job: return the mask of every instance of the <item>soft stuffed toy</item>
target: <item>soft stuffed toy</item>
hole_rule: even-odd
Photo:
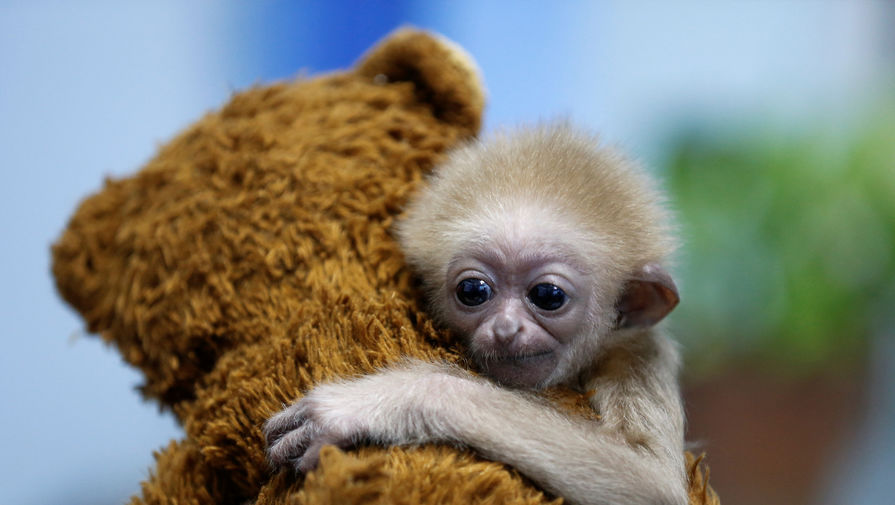
[[[304,478],[289,471],[273,472],[267,462],[261,427],[266,419],[315,384],[334,377],[367,373],[407,355],[425,360],[460,361],[463,349],[445,332],[434,328],[389,229],[405,201],[447,149],[477,133],[485,99],[471,62],[455,46],[425,33],[406,29],[390,36],[347,72],[246,90],[172,140],[136,176],[107,182],[102,190],[82,203],[53,249],[53,270],[60,294],[83,315],[90,331],[98,333],[146,376],[141,392],[172,411],[187,433],[156,454],[157,465],[133,504],[189,504],[542,503],[551,499],[509,468],[454,447],[324,449],[318,468]],[[691,458],[691,504],[716,503],[697,462]],[[584,401],[568,391],[546,392],[560,406],[582,414]]]

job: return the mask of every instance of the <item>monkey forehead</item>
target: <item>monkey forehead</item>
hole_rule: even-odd
[[[593,262],[587,259],[605,252],[603,244],[593,240],[591,235],[583,232],[583,227],[568,216],[564,216],[551,209],[528,202],[511,205],[506,201],[498,208],[459,219],[456,226],[457,243],[461,245],[454,258],[473,255],[498,264],[512,264],[520,266],[542,264],[549,261],[562,262],[574,267],[582,273],[590,271]]]
[[[557,241],[534,241],[530,239],[519,241],[510,239],[496,240],[483,239],[473,241],[461,249],[453,258],[448,265],[448,273],[466,265],[469,257],[488,265],[493,271],[501,270],[529,271],[558,263],[572,268],[578,275],[586,275],[591,273],[591,269],[587,263],[574,248],[567,244]]]

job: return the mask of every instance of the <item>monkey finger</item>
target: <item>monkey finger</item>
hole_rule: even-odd
[[[267,446],[270,447],[274,445],[286,434],[291,430],[283,423],[274,421],[281,421],[273,418],[266,422],[262,429]]]
[[[319,461],[319,452],[326,443],[321,440],[312,442],[301,458],[296,459],[294,462],[294,466],[297,472],[306,473],[314,469],[315,469]]]
[[[290,432],[300,427],[305,423],[307,416],[307,408],[302,405],[303,402],[299,402],[280,412],[268,419],[263,426],[263,430],[268,446],[272,445],[285,435]]]
[[[353,444],[350,439],[343,439],[329,434],[318,436],[311,444],[310,444],[302,457],[294,462],[295,469],[300,472],[306,473],[316,468],[319,462],[320,452],[324,446],[332,445],[342,449],[350,448]]]
[[[301,458],[314,439],[318,437],[320,430],[312,423],[307,423],[302,426],[287,433],[281,437],[268,448],[268,459],[276,466],[282,466]]]

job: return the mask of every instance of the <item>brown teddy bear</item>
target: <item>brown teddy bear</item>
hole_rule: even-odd
[[[421,297],[389,231],[404,202],[446,150],[478,132],[485,100],[472,63],[454,46],[427,33],[406,29],[390,35],[347,72],[254,88],[236,95],[221,110],[210,113],[166,145],[134,177],[107,181],[103,189],[82,203],[53,249],[53,272],[61,295],[84,316],[89,330],[99,334],[145,375],[142,392],[173,412],[187,433],[156,454],[157,466],[132,504],[229,504],[492,503],[535,504],[552,500],[511,469],[455,447],[324,449],[318,468],[304,478],[289,471],[273,472],[267,461],[261,427],[266,419],[315,384],[334,377],[367,373],[405,356],[459,362],[464,349],[444,331],[435,329],[420,304]],[[717,503],[696,460],[691,458],[691,504]],[[545,393],[563,407],[586,416],[585,401],[564,390]]]

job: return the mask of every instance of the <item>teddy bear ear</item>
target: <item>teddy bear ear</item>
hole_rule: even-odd
[[[485,100],[485,93],[477,66],[474,61],[460,46],[441,36],[412,28],[405,27],[392,32],[362,57],[356,66],[355,73],[370,78],[374,83],[411,82],[416,86],[418,99],[430,103],[436,118],[464,129],[470,136],[478,132]]]

